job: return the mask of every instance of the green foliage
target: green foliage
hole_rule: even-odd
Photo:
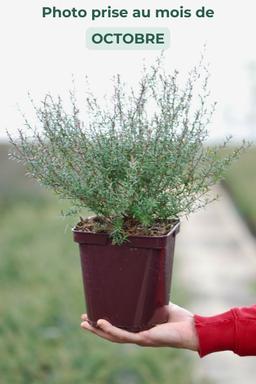
[[[32,135],[19,131],[19,141],[10,140],[16,147],[13,157],[25,163],[30,174],[44,185],[52,189],[62,198],[70,199],[78,210],[87,207],[97,215],[104,217],[112,223],[112,235],[114,243],[121,244],[125,237],[125,221],[132,220],[147,229],[158,220],[167,221],[192,212],[210,201],[208,194],[210,187],[223,177],[228,166],[239,154],[243,147],[236,150],[224,158],[219,157],[219,150],[227,145],[228,140],[222,145],[216,148],[204,146],[208,135],[207,130],[215,105],[209,105],[208,72],[202,62],[190,72],[186,82],[183,84],[177,71],[171,74],[164,72],[160,59],[156,64],[149,68],[145,68],[137,90],[129,90],[118,74],[114,79],[114,92],[108,103],[102,105],[90,92],[87,97],[88,119],[85,125],[81,120],[75,94],[71,92],[72,113],[66,112],[61,98],[55,99],[48,94],[40,106],[34,106],[39,124],[35,129],[26,119],[26,127]]]

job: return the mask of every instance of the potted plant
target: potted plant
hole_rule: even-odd
[[[244,145],[225,157],[220,156],[220,150],[228,144],[228,140],[218,147],[206,145],[208,123],[215,108],[215,104],[209,106],[208,71],[201,62],[190,72],[185,84],[176,70],[170,74],[164,71],[160,60],[150,68],[145,68],[137,89],[128,90],[118,74],[114,79],[114,90],[109,104],[103,105],[89,92],[87,99],[87,121],[85,125],[80,119],[78,104],[74,92],[70,92],[72,111],[67,113],[60,97],[56,99],[48,94],[39,106],[33,104],[38,121],[36,128],[25,119],[26,130],[20,130],[18,139],[9,138],[14,146],[12,157],[25,163],[30,174],[45,186],[51,188],[62,198],[69,199],[72,203],[74,213],[88,208],[93,214],[86,218],[82,217],[73,230],[74,240],[79,243],[88,316],[91,323],[95,326],[99,318],[105,318],[116,326],[136,332],[166,320],[158,317],[158,309],[169,302],[173,258],[175,238],[180,226],[179,217],[187,215],[212,201],[208,194],[212,185],[223,177],[227,168],[243,149]]]

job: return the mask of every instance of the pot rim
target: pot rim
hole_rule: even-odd
[[[174,233],[178,234],[180,230],[180,219],[177,219],[174,223],[173,227],[170,230],[167,234],[163,235],[156,236],[136,235],[131,235],[127,237],[127,240],[132,239],[148,239],[146,238],[153,239],[163,239],[168,237],[172,234]],[[74,226],[71,230],[73,233],[74,234],[80,234],[98,236],[103,236],[107,238],[111,238],[111,236],[109,233],[105,232],[99,232],[99,233],[88,231],[84,231],[76,230]],[[96,216],[90,216],[87,218],[91,218]]]

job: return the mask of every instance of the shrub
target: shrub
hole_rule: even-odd
[[[15,147],[12,157],[25,163],[31,176],[35,178],[44,185],[52,189],[62,198],[71,200],[76,212],[87,207],[97,215],[97,219],[93,223],[93,231],[110,231],[114,244],[121,244],[129,233],[152,234],[157,227],[168,229],[173,220],[183,215],[187,215],[211,201],[208,194],[210,187],[223,178],[228,167],[244,148],[245,144],[241,146],[224,158],[219,156],[219,151],[228,144],[229,138],[221,146],[215,147],[205,145],[208,135],[207,128],[216,104],[210,105],[208,88],[209,73],[202,61],[189,73],[186,82],[182,82],[178,72],[166,73],[160,58],[152,67],[145,68],[137,90],[129,89],[118,74],[113,80],[113,94],[106,105],[99,103],[92,93],[88,93],[87,102],[87,114],[88,120],[85,125],[81,120],[77,101],[74,92],[70,92],[72,112],[68,113],[64,107],[62,99],[47,95],[39,107],[33,104],[39,124],[34,128],[25,118],[26,131],[19,130],[19,140],[9,139]],[[87,221],[83,219],[79,226],[81,229]]]

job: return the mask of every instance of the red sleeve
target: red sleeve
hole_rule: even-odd
[[[256,356],[256,305],[250,307],[234,308],[224,313],[210,317],[206,317],[195,315],[194,318],[199,341],[199,354],[201,357],[214,352],[230,350],[241,356]]]

